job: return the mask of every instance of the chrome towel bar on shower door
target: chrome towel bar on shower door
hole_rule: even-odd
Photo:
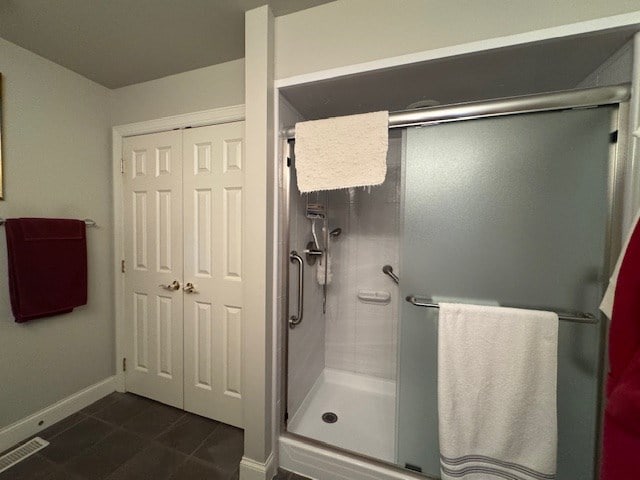
[[[560,321],[567,321],[575,323],[594,324],[598,322],[598,319],[592,314],[584,312],[556,312]],[[430,308],[439,309],[440,305],[429,298],[419,298],[414,295],[408,295],[405,300],[415,306]],[[553,311],[546,309],[538,309],[524,306],[504,305],[500,305],[504,307],[534,310],[542,310]]]
[[[289,256],[290,262],[298,262],[298,278],[297,315],[291,315],[289,318],[289,327],[293,328],[302,322],[304,310],[303,299],[304,301],[304,263],[302,257],[299,256],[296,251],[292,251]]]

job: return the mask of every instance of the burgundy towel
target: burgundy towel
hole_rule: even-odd
[[[11,305],[16,322],[22,323],[32,319],[71,312],[73,308],[87,303],[87,279],[86,226],[84,221],[63,219],[18,218],[5,220],[8,256],[9,281]]]
[[[640,478],[640,222],[635,228],[625,252],[620,268],[614,296],[609,343],[610,370],[607,382],[607,399],[603,439],[603,454],[601,480],[623,480]]]

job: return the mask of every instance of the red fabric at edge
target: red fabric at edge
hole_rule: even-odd
[[[601,480],[631,480],[640,478],[640,223],[637,224],[627,247],[617,280],[611,323],[609,344],[610,371],[607,383],[607,400],[603,440],[603,457],[601,475]]]

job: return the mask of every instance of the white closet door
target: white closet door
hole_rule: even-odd
[[[184,130],[183,145],[184,166],[183,170],[184,202],[184,282],[193,284],[193,293],[186,288],[184,298],[185,368],[184,390],[186,410],[242,428],[242,393],[241,388],[243,308],[243,263],[242,240],[244,180],[243,149],[244,121]]]
[[[173,290],[159,285],[170,285],[175,281],[181,283],[183,270],[182,227],[182,131],[173,131],[127,138],[123,141],[125,234],[125,312],[127,348],[126,390],[183,409],[183,293],[181,288]]]

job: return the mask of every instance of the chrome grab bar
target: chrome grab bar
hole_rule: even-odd
[[[382,268],[382,272],[390,277],[397,284],[399,284],[399,278],[393,271],[393,269],[391,265],[384,265]]]
[[[298,309],[297,311],[297,315],[291,315],[289,319],[289,327],[293,329],[297,325],[301,323],[303,318],[304,281],[304,263],[302,257],[299,256],[296,251],[291,251],[289,258],[291,262],[298,262],[298,288],[297,305]]]
[[[576,312],[554,311],[553,309],[541,308],[534,308],[525,306],[505,305],[501,305],[502,307],[535,310],[553,311],[557,314],[560,321],[566,321],[575,323],[590,324],[594,324],[598,323],[598,318],[592,314],[587,312]],[[405,300],[415,306],[422,307],[439,309],[440,305],[429,298],[423,297],[418,298],[414,295],[408,295]]]

